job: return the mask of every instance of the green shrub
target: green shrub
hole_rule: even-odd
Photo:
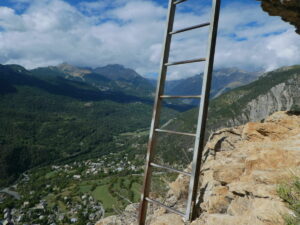
[[[300,178],[298,177],[299,178],[295,178],[292,182],[280,185],[278,189],[278,193],[281,198],[287,203],[289,208],[294,212],[294,215],[285,215],[284,218],[287,225],[300,225]]]

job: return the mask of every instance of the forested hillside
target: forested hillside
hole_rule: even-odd
[[[30,168],[76,157],[86,158],[91,155],[100,155],[121,150],[113,141],[114,136],[119,134],[149,127],[152,109],[152,100],[124,93],[121,89],[117,91],[101,91],[95,87],[83,82],[70,80],[56,74],[35,74],[17,65],[5,66],[0,65],[0,93],[1,97],[0,104],[0,169],[1,181],[0,186],[16,179],[19,174]],[[174,110],[168,109],[169,116],[174,114]]]

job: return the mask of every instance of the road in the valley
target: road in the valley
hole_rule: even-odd
[[[4,193],[9,195],[15,198],[15,199],[20,200],[20,196],[19,193],[18,193],[14,191],[9,190],[9,188],[5,188],[1,190],[0,189],[0,193]]]

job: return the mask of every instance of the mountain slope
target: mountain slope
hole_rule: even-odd
[[[122,92],[132,95],[141,96],[150,96],[154,92],[154,88],[152,84],[148,80],[144,78],[133,70],[117,64],[113,65],[109,65],[102,67],[98,67],[94,69],[90,68],[82,68],[78,67],[65,63],[55,66],[51,66],[43,68],[38,68],[31,71],[33,73],[38,76],[44,75],[51,76],[62,76],[67,79],[80,81],[85,82],[94,86],[100,90],[105,91],[118,91],[122,90]]]
[[[249,121],[260,121],[276,111],[287,110],[300,110],[300,66],[291,66],[289,67],[284,67],[265,74],[256,81],[244,86],[240,87],[221,96],[212,101],[210,108],[211,116],[211,126],[213,122],[218,125],[230,126],[242,124]]]
[[[56,161],[68,159],[75,157],[86,157],[90,154],[102,155],[114,151],[122,149],[113,142],[114,136],[125,132],[135,131],[149,126],[152,108],[152,100],[118,92],[108,91],[102,91],[86,83],[67,79],[62,76],[40,75],[34,74],[17,65],[4,66],[0,65],[0,150],[0,167],[1,185],[13,180],[22,172],[32,167]],[[173,110],[167,109],[172,116]]]
[[[232,126],[242,124],[249,121],[257,121],[261,120],[274,112],[282,110],[299,110],[300,104],[300,66],[293,66],[289,67],[284,67],[274,71],[266,73],[257,80],[247,85],[236,88],[214,99],[210,102],[209,115],[209,129],[215,129],[226,126]],[[191,118],[196,119],[197,110],[193,108],[193,110],[183,113],[180,118],[184,120],[184,124],[187,124],[187,127],[192,124]]]
[[[258,78],[259,73],[255,73],[247,72],[240,70],[236,68],[224,68],[213,71],[213,76],[212,83],[211,98],[215,97],[227,91],[240,86],[250,83]],[[202,80],[203,74],[200,75],[197,75],[192,77],[176,81],[170,81],[173,82],[170,86],[169,90],[167,90],[170,94],[191,95],[201,95]]]
[[[288,110],[300,111],[300,66],[293,66],[282,68],[265,74],[256,81],[244,86],[234,89],[211,100],[209,108],[209,115],[207,127],[207,135],[212,132],[223,127],[229,127],[243,124],[250,121],[258,121],[262,120],[271,114],[277,111]],[[193,147],[193,139],[180,136],[166,135],[163,141],[159,144],[160,152],[165,163],[176,164],[185,164],[189,163],[185,155],[188,154],[190,160],[192,153],[188,150]],[[172,120],[165,128],[171,130],[196,133],[196,124],[198,113],[198,107],[189,111],[184,112]]]
[[[150,95],[154,90],[151,84],[148,80],[137,73],[133,70],[117,64],[112,64],[114,65],[109,65],[102,67],[98,67],[93,70],[94,73],[99,74],[103,76],[116,82],[116,84],[124,89],[129,91],[133,91],[137,94]]]

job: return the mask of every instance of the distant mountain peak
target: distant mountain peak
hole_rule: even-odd
[[[151,95],[153,91],[153,87],[149,81],[140,75],[134,70],[119,64],[110,64],[100,67],[95,68],[76,66],[65,62],[55,66],[50,66],[42,68],[37,68],[31,71],[37,76],[41,76],[43,75],[55,77],[59,76],[68,79],[87,83],[98,89],[102,91],[120,91],[128,94],[142,96],[147,96]]]
[[[75,66],[69,63],[65,62],[62,62],[64,63],[59,63],[61,64],[57,65],[58,67],[61,66],[68,66],[75,67]]]
[[[83,77],[83,76],[92,72],[91,70],[77,67],[73,65],[69,64],[65,62],[61,64],[60,63],[57,67],[56,65],[56,68],[63,72],[71,75],[77,77]]]
[[[231,72],[236,71],[241,71],[241,69],[237,67],[223,67],[225,68],[220,68],[213,70],[217,72],[220,71],[233,71]]]
[[[214,70],[214,76],[229,76],[235,73],[246,74],[249,76],[250,75],[257,77],[260,74],[257,72],[251,72],[245,71],[239,68],[235,67],[231,67],[227,68],[221,68]]]
[[[236,87],[244,85],[249,83],[257,79],[260,73],[252,72],[247,72],[240,69],[236,67],[230,68],[219,68],[214,70],[213,75],[211,93],[211,97],[215,97],[232,89]],[[181,80],[173,81],[173,83],[169,83],[167,90],[168,94],[172,94],[177,95],[177,94],[188,95],[197,95],[201,93],[201,89],[203,76],[203,72],[202,74],[183,79]]]
[[[0,65],[8,67],[17,72],[23,72],[27,71],[26,68],[23,67],[23,66],[15,64],[10,64],[4,65],[0,64]]]
[[[119,64],[109,64],[107,65],[102,67],[98,67],[93,70],[96,73],[98,73],[105,76],[110,79],[115,80],[123,79],[126,80],[131,80],[137,78],[142,78],[142,76],[138,74],[135,70],[131,69]]]
[[[128,69],[123,66],[124,65],[118,64],[109,64],[103,67],[109,68],[113,68],[118,69],[116,68],[121,69]]]
[[[292,69],[299,68],[300,66],[298,65],[294,65],[290,66],[284,66],[277,69],[272,72],[279,72],[286,71]]]

